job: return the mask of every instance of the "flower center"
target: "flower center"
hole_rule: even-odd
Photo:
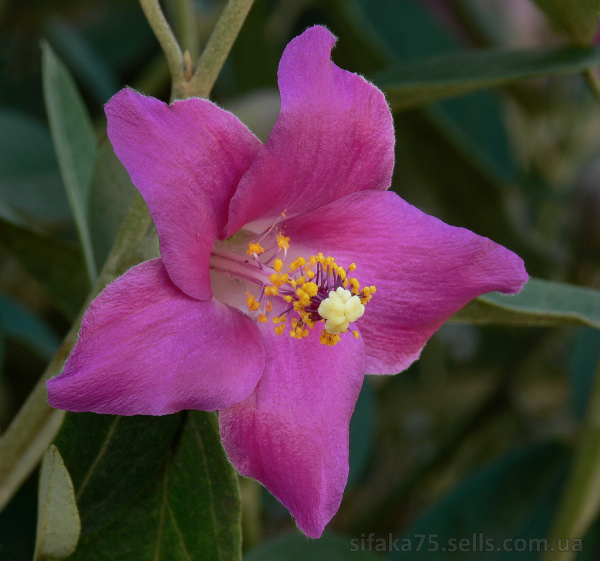
[[[249,257],[213,250],[210,261],[211,269],[227,273],[232,277],[251,282],[259,287],[258,297],[247,291],[246,304],[250,315],[260,322],[266,323],[269,319],[276,324],[275,331],[280,336],[287,328],[290,336],[297,339],[305,338],[318,321],[324,321],[325,325],[320,337],[320,343],[333,346],[340,340],[341,334],[348,332],[351,323],[356,321],[364,314],[366,305],[376,290],[375,286],[361,287],[357,279],[347,275],[357,269],[353,262],[346,269],[336,263],[334,257],[326,257],[321,253],[305,258],[301,256],[292,261],[284,272],[284,262],[287,256],[290,239],[280,233],[275,238],[275,243],[266,250],[257,242],[248,243],[246,253]],[[273,298],[281,298],[288,306],[277,315],[273,315]],[[358,339],[358,331],[349,330]]]

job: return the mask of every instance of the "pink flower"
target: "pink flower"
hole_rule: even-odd
[[[110,141],[148,205],[159,234],[162,258],[140,264],[109,285],[92,303],[83,320],[78,341],[61,374],[48,382],[49,404],[62,409],[124,415],[172,413],[184,409],[219,410],[222,439],[229,458],[241,474],[258,479],[293,513],[298,525],[309,537],[318,537],[339,507],[348,474],[348,426],[365,374],[393,374],[406,368],[418,357],[426,341],[447,318],[473,298],[488,291],[517,292],[528,279],[521,259],[501,246],[461,228],[451,227],[411,206],[388,189],[393,168],[394,142],[392,118],[382,92],[361,77],[337,68],[329,58],[336,38],[324,28],[316,25],[288,44],[279,66],[282,111],[267,143],[263,146],[237,118],[204,99],[189,99],[168,105],[125,88],[106,105]]]

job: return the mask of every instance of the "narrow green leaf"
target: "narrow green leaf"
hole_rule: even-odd
[[[97,154],[95,136],[93,126],[82,99],[72,78],[66,68],[55,55],[47,43],[42,43],[42,72],[44,97],[53,141],[63,180],[81,243],[89,277],[93,283],[97,275],[87,217],[87,210],[91,181]]]
[[[254,549],[244,556],[244,561],[305,561],[311,559],[333,561],[375,561],[386,558],[381,555],[367,551],[361,550],[360,538],[353,538],[327,533],[317,540],[309,540],[297,532],[295,532],[274,539]]]
[[[349,465],[350,465],[348,481],[348,488],[358,483],[368,461],[375,432],[377,410],[376,403],[375,392],[367,376],[364,382],[350,422]]]
[[[514,450],[463,480],[444,498],[423,515],[399,540],[397,550],[392,552],[387,559],[402,561],[425,558],[431,561],[482,561],[538,560],[540,555],[537,550],[537,541],[545,538],[551,522],[552,512],[558,500],[558,492],[565,473],[567,454],[563,447],[555,443],[542,443],[523,449]],[[523,539],[526,546],[525,550],[520,548]]]
[[[91,286],[87,277],[83,257],[79,248],[60,240],[15,224],[7,220],[0,218],[0,244],[18,259],[26,270],[41,283],[55,301],[58,307],[71,319],[75,317],[84,301]]]
[[[405,146],[423,143],[423,129],[439,134],[440,147],[437,151],[426,147],[427,161],[425,166],[409,163],[421,176],[425,169],[432,174],[433,184],[446,186],[439,195],[442,201],[448,201],[449,191],[467,199],[478,197],[495,206],[493,202],[498,196],[498,187],[518,182],[518,169],[513,156],[503,120],[500,101],[495,92],[479,91],[467,97],[453,99],[425,107],[420,115],[428,122],[415,128],[411,124],[413,115],[396,115],[397,128],[405,127],[405,132],[408,136],[404,141]],[[380,0],[376,3],[365,0],[349,0],[340,6],[354,23],[357,35],[365,35],[365,27],[372,43],[392,69],[396,65],[420,68],[423,57],[445,57],[454,52],[458,56],[465,51],[464,47],[443,28],[419,1],[409,0],[399,3],[394,0]],[[450,163],[469,175],[471,170],[480,176],[475,188],[447,172],[448,158],[458,160]],[[492,228],[475,230],[496,238],[498,233]],[[403,109],[401,105],[389,95],[393,110]],[[458,189],[447,189],[450,174]],[[507,230],[503,217],[496,219]],[[375,82],[384,74],[372,74]]]
[[[91,184],[91,190],[87,212],[96,266],[101,269],[113,245],[136,191],[126,170],[114,153],[110,143],[107,138],[100,146],[99,152]]]
[[[572,408],[576,418],[579,422],[583,421],[586,411],[588,407],[597,368],[600,358],[600,331],[592,328],[578,328],[575,332],[573,349],[568,368],[571,394],[571,400]]]
[[[535,77],[577,73],[591,67],[600,65],[600,47],[550,47],[520,51],[514,51],[501,49],[465,50],[432,56],[418,60],[412,60],[396,64],[391,68],[374,76],[375,83],[385,91],[389,102],[395,112],[420,106],[446,98],[461,95],[481,89],[504,85]]]
[[[144,470],[144,475],[122,470],[122,463],[134,464],[133,452],[124,438],[119,450],[111,445],[105,455],[112,458],[103,460],[104,468],[97,466],[98,475],[92,486],[91,479],[85,487],[90,490],[84,505],[83,495],[78,499],[85,532],[72,559],[89,561],[108,560],[114,561],[206,560],[236,561],[241,559],[241,525],[240,502],[237,476],[221,447],[216,414],[201,412],[187,412],[180,432],[169,439],[170,449],[165,449],[166,433],[157,444],[164,460],[159,470]],[[127,508],[102,507],[110,517],[102,516],[103,524],[95,524],[96,514],[104,501],[102,492],[110,489],[110,483],[119,485],[121,494],[132,483],[142,492],[129,499]],[[80,468],[79,475],[73,474],[76,489],[89,478]],[[131,423],[133,418],[116,418],[111,423]],[[72,462],[77,463],[76,448],[72,447]],[[104,469],[108,466],[112,474],[104,475]],[[86,457],[98,456],[97,452],[91,455],[84,450]],[[145,439],[145,446],[157,448]],[[137,434],[145,435],[139,424]],[[94,501],[89,500],[92,492],[95,497]]]
[[[479,297],[453,316],[451,320],[475,324],[531,325],[536,326],[583,325],[600,329],[600,291],[541,279],[531,278],[518,295],[502,295],[498,293],[492,293]]]
[[[81,530],[81,524],[75,500],[75,495],[72,481],[56,446],[51,445],[46,453],[42,462],[39,487],[38,517],[34,561],[48,559],[62,559],[67,557],[75,551]]]
[[[596,34],[600,12],[600,0],[534,0],[537,5],[544,11],[556,29],[569,37],[574,41],[580,43],[590,43]]]
[[[600,513],[600,414],[600,368],[597,368],[592,394],[569,478],[565,488],[557,518],[551,536],[553,543],[568,536],[571,540],[583,538]],[[576,556],[576,551],[557,551],[549,551],[543,560],[548,561],[573,561]]]

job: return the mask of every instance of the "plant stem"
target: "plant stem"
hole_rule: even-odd
[[[93,298],[108,284],[132,265],[131,260],[127,258],[127,250],[143,240],[152,221],[141,196],[136,196],[134,200],[118,236],[97,281],[88,297],[87,301],[56,354],[51,361],[39,381],[18,413],[0,439],[0,512],[9,501],[16,491],[36,467],[42,456],[60,428],[65,412],[51,408],[46,401],[46,380],[59,372],[76,342],[83,313]]]
[[[197,62],[194,74],[188,84],[187,91],[187,96],[208,97],[224,63],[252,5],[254,0],[229,0],[217,22],[204,51]]]
[[[172,16],[172,21],[176,36],[182,49],[189,52],[192,59],[196,59],[200,53],[200,36],[198,28],[198,19],[194,0],[170,0],[170,9],[168,13]]]
[[[140,4],[149,23],[166,57],[172,80],[172,93],[179,89],[185,81],[184,76],[184,63],[183,54],[175,37],[162,11],[158,0],[140,0]]]
[[[5,432],[0,438],[0,512],[16,491],[35,468],[59,429],[65,413],[51,408],[46,401],[46,380],[59,372],[76,342],[83,314],[94,297],[109,283],[144,258],[143,250],[135,251],[136,246],[142,246],[152,222],[145,203],[139,194],[134,199],[117,238],[102,270],[85,304],[57,352],[28,398]],[[198,65],[207,75],[195,85],[185,97],[193,95],[208,97],[230,49],[254,0],[230,0],[219,19]],[[172,91],[186,91],[190,82],[185,80],[182,53],[156,0],[140,0],[144,12],[165,53],[173,81]]]
[[[572,544],[574,539],[582,539],[600,511],[600,363],[599,363],[586,417],[572,467],[549,543],[556,549],[545,554],[544,561],[570,561],[574,559],[576,554],[572,547],[567,551],[558,551],[558,539],[564,545],[567,540]]]

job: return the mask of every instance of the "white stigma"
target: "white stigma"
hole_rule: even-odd
[[[347,330],[350,322],[354,322],[364,314],[365,308],[358,296],[352,295],[350,291],[339,286],[335,291],[329,291],[329,297],[322,301],[317,311],[320,316],[326,320],[325,327],[326,331],[332,334],[339,334]]]

